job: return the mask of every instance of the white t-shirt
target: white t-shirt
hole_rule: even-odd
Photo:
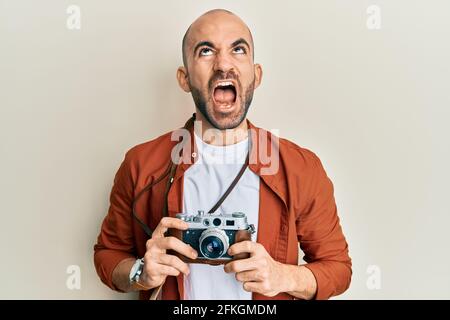
[[[201,138],[195,135],[195,140],[199,158],[184,174],[183,212],[196,215],[199,210],[203,210],[206,214],[214,206],[230,185],[244,164],[248,149],[248,138],[233,145],[223,146],[216,146],[205,143]],[[241,282],[236,281],[234,273],[225,273],[223,265],[215,266],[204,264],[189,264],[190,274],[184,277],[184,299],[188,300],[207,299],[216,300],[220,299],[241,300],[251,299],[251,293],[244,290]],[[259,197],[259,176],[247,168],[238,183],[214,214],[226,213],[230,214],[237,211],[245,213],[249,224],[253,224],[258,229]],[[256,241],[257,232],[252,235],[252,240]]]

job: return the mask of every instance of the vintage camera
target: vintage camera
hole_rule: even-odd
[[[182,213],[176,215],[176,217],[188,223],[189,227],[187,230],[180,230],[172,229],[172,234],[183,241],[184,243],[188,244],[198,252],[198,257],[194,260],[186,257],[182,255],[178,255],[183,261],[191,263],[204,263],[216,265],[226,263],[233,259],[238,259],[247,258],[249,254],[243,254],[232,256],[227,254],[228,248],[235,243],[246,240],[251,240],[251,234],[255,232],[254,226],[247,223],[247,218],[245,214],[241,212],[234,212],[231,214],[221,214],[217,215],[205,214],[200,210],[197,215],[186,214]]]

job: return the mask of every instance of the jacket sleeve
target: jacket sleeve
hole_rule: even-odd
[[[94,248],[94,263],[98,274],[103,283],[115,291],[121,291],[112,283],[112,273],[118,263],[127,258],[135,257],[135,252],[132,229],[132,205],[134,190],[130,166],[129,157],[125,156],[125,158],[117,172],[114,179],[114,183],[110,195],[110,203],[108,212],[102,223],[101,230]]]
[[[305,266],[312,271],[316,279],[317,285],[317,290],[315,299],[327,299],[331,297],[342,293],[349,287],[352,273],[351,265],[351,260],[348,253],[348,246],[340,225],[337,209],[335,201],[333,184],[327,175],[318,157],[314,155],[314,165],[312,179],[310,184],[311,188],[310,199],[304,211],[299,216],[296,222],[297,234],[300,246],[305,255],[304,259],[307,263]]]

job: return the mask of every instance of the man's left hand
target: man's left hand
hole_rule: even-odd
[[[258,243],[250,241],[242,241],[234,244],[228,249],[228,254],[232,256],[241,253],[250,253],[250,257],[246,259],[234,260],[224,265],[224,269],[226,273],[235,272],[235,276],[238,281],[243,282],[243,287],[246,291],[259,293],[266,296],[271,297],[283,292],[290,291],[290,285],[289,274],[285,265],[274,260],[266,250],[264,246]]]

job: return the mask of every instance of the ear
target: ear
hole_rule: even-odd
[[[182,66],[181,66],[177,69],[177,73],[176,75],[178,82],[179,85],[182,90],[188,93],[190,92],[190,89],[188,81],[188,76],[186,68]]]
[[[262,68],[260,64],[256,64],[254,65],[255,83],[255,89],[259,86],[262,80],[263,73]]]

